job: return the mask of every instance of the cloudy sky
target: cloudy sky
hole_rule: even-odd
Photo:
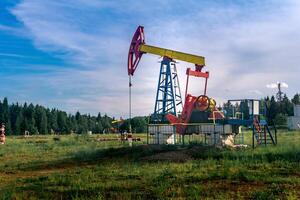
[[[300,68],[299,64],[300,40],[300,2],[296,0],[246,0],[154,0],[150,1],[120,0],[0,0],[0,98],[7,96],[10,102],[30,102],[60,109],[73,113],[77,111],[94,114],[100,111],[114,116],[128,117],[128,91],[127,58],[128,48],[133,34],[138,25],[145,26],[146,43],[157,46],[205,56],[207,65],[205,69],[209,71],[211,76],[208,83],[208,95],[220,102],[230,98],[259,98],[273,94],[277,90],[266,88],[267,84],[283,81],[290,85],[285,90],[289,97],[300,91]],[[133,79],[133,115],[147,115],[153,111],[159,70],[159,56],[144,55]],[[185,84],[185,69],[193,65],[179,61],[177,65],[182,90]],[[189,93],[200,95],[204,89],[202,80],[193,79]]]

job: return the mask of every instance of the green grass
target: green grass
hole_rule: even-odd
[[[114,135],[72,136],[62,136],[58,138],[51,136],[36,136],[28,138],[18,137],[7,137],[7,144],[0,146],[0,195],[2,199],[165,199],[169,198],[200,199],[300,199],[300,132],[279,132],[278,137],[279,144],[275,146],[261,147],[254,149],[235,150],[227,149],[215,149],[194,144],[185,146],[148,146],[140,142],[131,147],[126,143],[115,141],[98,142],[97,137],[115,137]],[[249,132],[245,141],[250,141]],[[138,135],[142,137],[145,142],[145,135]]]

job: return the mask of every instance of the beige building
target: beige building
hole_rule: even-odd
[[[292,116],[288,117],[287,122],[288,128],[292,130],[300,130],[300,105],[294,105],[294,116]]]

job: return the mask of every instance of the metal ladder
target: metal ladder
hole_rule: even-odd
[[[274,136],[270,129],[268,125],[266,124],[262,124],[256,119],[254,119],[253,122],[253,149],[255,146],[255,139],[256,141],[256,146],[260,146],[263,145],[268,146],[266,145],[271,144],[276,145],[277,143],[277,132],[275,127],[275,129]]]

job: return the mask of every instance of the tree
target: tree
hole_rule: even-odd
[[[134,117],[131,122],[132,127],[133,131],[133,132],[138,133],[146,133],[147,131],[147,118],[145,117]]]
[[[51,133],[51,128],[52,130],[51,124],[50,120],[51,122],[51,116],[52,118],[51,113],[51,112],[49,108],[48,108],[44,110],[46,111],[45,112],[47,117],[47,132],[50,133]]]
[[[148,117],[135,117],[131,119],[131,123],[132,131],[136,133],[146,133],[147,131],[147,129]],[[120,132],[128,132],[129,130],[129,119],[128,119],[124,121],[119,127]]]
[[[286,95],[285,93],[284,96],[282,100],[282,114],[289,115],[287,116],[292,116],[293,114],[293,104]]]
[[[58,131],[61,133],[67,133],[67,113],[60,111],[58,111],[57,117]]]
[[[296,105],[300,105],[300,94],[296,93],[298,94],[295,94],[291,101],[292,101],[292,103]]]
[[[88,120],[86,115],[83,115],[80,119],[78,123],[79,125],[79,133],[82,134],[87,133],[88,129]]]
[[[95,129],[92,131],[95,133],[103,133],[102,119],[101,114],[102,113],[98,113],[97,117],[95,119]]]
[[[105,128],[107,133],[112,125],[112,118],[106,115],[102,117],[100,113],[96,116],[86,115],[81,115],[78,111],[75,115],[69,114],[69,116],[66,112],[56,109],[52,109],[46,108],[40,105],[27,104],[26,101],[23,105],[16,103],[9,106],[7,98],[4,98],[4,100],[0,102],[0,123],[6,123],[6,130],[7,134],[15,134],[17,135],[24,134],[25,131],[28,131],[32,134],[40,133],[41,134],[47,134],[54,131],[66,134],[73,132],[82,133],[86,133],[87,131],[91,131],[95,133],[102,133]],[[136,121],[136,129],[144,126],[138,121]]]
[[[90,113],[87,118],[88,118],[88,130],[94,132],[96,124],[96,120],[92,117],[91,117]]]
[[[287,120],[286,116],[284,114],[280,113],[279,112],[276,116],[275,121],[276,125],[282,126],[286,126]]]
[[[23,133],[25,132],[23,131],[27,130],[23,128],[24,123],[24,119],[22,111],[20,110],[17,116],[15,124],[15,134],[20,135]]]
[[[74,116],[70,114],[67,121],[68,131],[69,133],[73,133],[77,132],[78,128],[78,126],[75,116]]]
[[[270,120],[274,120],[277,114],[278,112],[279,114],[279,106],[275,100],[275,98],[273,95],[270,100],[270,105],[269,110],[268,117]]]
[[[35,123],[35,119],[34,117],[35,113],[35,109],[33,104],[29,104],[29,106],[27,107],[24,106],[24,116],[26,124],[26,129],[24,130],[28,130],[31,134],[35,134],[38,133],[38,130]]]
[[[48,134],[48,130],[47,123],[48,125],[47,118],[46,112],[44,108],[40,106],[36,106],[35,109],[35,114],[36,118],[35,119],[38,131],[41,134]]]
[[[96,133],[103,133],[103,127],[101,121],[96,121],[96,123],[95,128],[93,132]]]
[[[54,131],[54,132],[58,131],[57,115],[57,111],[56,109],[52,109],[50,113],[49,114],[48,121],[50,129],[47,130],[50,132]]]
[[[88,117],[85,115],[81,115],[79,111],[77,111],[75,115],[75,118],[77,122],[78,127],[76,131],[76,132],[81,134],[86,133],[87,133],[89,127],[88,124]]]
[[[16,133],[16,126],[17,118],[19,114],[20,110],[21,112],[21,107],[19,107],[18,103],[16,104],[12,104],[10,107],[10,121],[12,130],[12,134],[20,134],[20,132]]]

